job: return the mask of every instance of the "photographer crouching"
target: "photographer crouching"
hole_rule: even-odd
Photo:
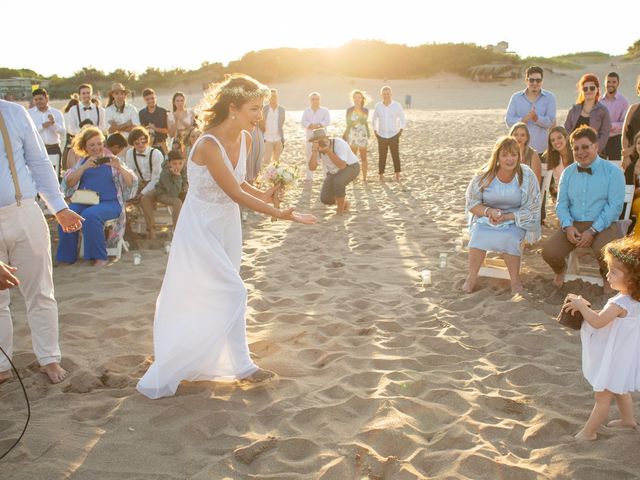
[[[312,144],[312,150],[309,162],[309,169],[314,172],[317,168],[320,161],[323,165],[326,173],[320,196],[321,202],[327,205],[337,205],[336,215],[341,215],[349,210],[349,202],[345,200],[346,186],[356,178],[360,171],[360,165],[357,157],[346,142],[340,138],[329,138],[324,128],[313,129],[312,135],[309,140]]]

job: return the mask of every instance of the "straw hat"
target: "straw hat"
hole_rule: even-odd
[[[129,95],[130,94],[130,90],[126,88],[125,88],[123,84],[118,82],[116,82],[112,84],[111,88],[107,93],[107,95],[110,95],[115,92],[120,91],[124,91],[125,95]]]
[[[328,136],[325,128],[317,128],[312,130],[312,135],[309,139],[308,142],[313,142],[324,138],[328,138]]]

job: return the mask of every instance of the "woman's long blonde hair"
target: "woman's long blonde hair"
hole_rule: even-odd
[[[523,179],[523,171],[521,165],[521,160],[519,144],[517,142],[512,136],[502,136],[497,141],[493,148],[490,160],[482,166],[478,173],[482,189],[487,188],[496,176],[499,169],[499,156],[501,151],[507,150],[517,155],[516,173],[518,177],[519,185],[522,185]]]

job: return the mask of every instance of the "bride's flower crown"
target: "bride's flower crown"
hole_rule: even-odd
[[[240,97],[246,99],[252,99],[265,97],[266,98],[270,98],[270,89],[264,86],[260,86],[254,90],[249,91],[244,89],[242,86],[237,86],[231,87],[227,86],[220,89],[220,94],[230,96],[236,97]]]

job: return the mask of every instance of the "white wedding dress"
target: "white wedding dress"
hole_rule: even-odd
[[[176,227],[163,283],[157,300],[154,324],[154,362],[137,384],[138,391],[151,399],[174,395],[181,381],[216,380],[230,380],[249,376],[259,368],[250,359],[245,330],[245,319],[247,292],[239,273],[241,261],[242,237],[239,206],[227,196],[211,176],[206,166],[199,166],[191,161],[193,153],[202,141],[215,141],[219,146],[225,162],[240,184],[244,181],[246,166],[246,132],[243,131],[239,159],[235,169],[220,142],[211,134],[202,135],[195,144],[187,162],[189,190]]]

